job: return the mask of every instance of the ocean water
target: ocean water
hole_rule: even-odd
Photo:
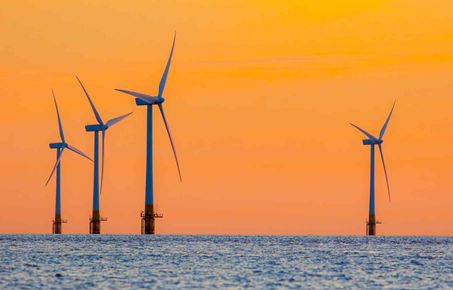
[[[368,237],[302,236],[174,236],[170,235],[154,236],[128,235],[0,235],[0,289],[103,288],[132,289],[138,288],[171,289],[204,288],[209,289],[307,289],[318,288],[322,289],[343,288],[378,289],[382,288],[401,289],[453,288],[453,237]]]

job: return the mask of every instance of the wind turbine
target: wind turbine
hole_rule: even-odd
[[[99,196],[102,191],[103,180],[104,172],[104,160],[105,136],[106,130],[126,117],[132,113],[132,112],[125,114],[115,118],[111,119],[104,123],[101,117],[95,107],[88,93],[79,78],[76,75],[76,77],[84,92],[88,100],[96,119],[99,124],[86,125],[85,128],[87,132],[94,132],[94,172],[93,195],[93,205],[92,216],[90,219],[90,234],[100,234],[100,225],[101,221],[106,221],[106,219],[100,217],[100,213]],[[99,187],[99,131],[102,135],[102,146],[101,177],[100,190]]]
[[[180,180],[182,181],[180,168],[174,144],[166,118],[164,113],[163,104],[164,101],[163,94],[175,45],[176,33],[175,33],[171,50],[168,60],[159,85],[158,96],[152,96],[147,94],[139,93],[127,90],[115,89],[116,90],[134,96],[137,107],[147,105],[147,133],[146,156],[146,178],[145,201],[145,210],[141,215],[141,230],[142,234],[155,234],[155,218],[161,218],[161,215],[154,212],[153,191],[153,161],[152,138],[152,106],[157,105],[159,109],[170,140],[177,167]]]
[[[357,126],[351,123],[350,124],[364,134],[368,139],[363,139],[363,145],[370,145],[371,152],[370,171],[370,189],[369,212],[369,217],[366,226],[366,231],[367,235],[376,235],[376,224],[381,223],[376,221],[375,214],[375,174],[375,145],[378,145],[379,150],[383,166],[387,187],[389,202],[390,200],[390,189],[384,157],[382,148],[383,138],[388,124],[393,112],[394,107],[396,102],[395,101],[387,118],[380,131],[379,138],[376,137]]]
[[[67,223],[61,217],[61,193],[60,189],[61,163],[61,158],[65,148],[67,148],[72,151],[92,161],[92,159],[76,148],[68,144],[65,139],[64,135],[58,107],[55,95],[53,89],[52,91],[53,97],[55,105],[57,116],[59,129],[59,133],[61,142],[54,143],[50,143],[49,146],[52,149],[56,149],[56,162],[52,170],[50,175],[45,184],[47,186],[53,175],[56,169],[56,195],[55,218],[53,221],[52,232],[55,234],[62,234],[62,223]]]

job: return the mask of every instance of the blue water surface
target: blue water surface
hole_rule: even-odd
[[[129,235],[0,235],[0,289],[70,288],[169,289],[205,288],[210,289],[307,289],[318,288],[322,289],[343,288],[378,289],[382,288],[401,289],[453,288],[453,237],[368,237],[302,236],[177,236],[169,235],[151,236]]]

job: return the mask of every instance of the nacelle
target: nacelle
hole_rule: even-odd
[[[139,98],[136,98],[135,101],[137,106],[146,105],[153,105],[163,103],[165,100],[163,98],[155,97],[151,97],[150,99],[149,97],[149,102],[145,102],[145,101]]]
[[[58,143],[49,143],[49,148],[53,149],[62,148],[66,147],[66,144],[61,142],[56,142]]]
[[[99,131],[106,130],[108,127],[104,125],[96,124],[94,125],[87,125],[86,124],[85,129],[87,132],[94,131]]]
[[[379,140],[375,141],[370,139],[363,139],[362,141],[364,146],[365,145],[377,145],[382,143],[383,141],[384,140]]]

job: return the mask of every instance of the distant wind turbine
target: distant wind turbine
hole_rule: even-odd
[[[68,144],[65,139],[56,98],[53,89],[52,91],[53,97],[55,105],[57,115],[59,131],[61,142],[55,143],[50,143],[49,146],[52,149],[56,149],[57,155],[56,162],[52,170],[50,175],[45,184],[47,186],[53,175],[56,169],[56,197],[55,218],[53,221],[52,232],[55,234],[62,234],[62,223],[67,222],[61,219],[61,195],[60,186],[61,164],[61,158],[63,153],[66,148],[92,161],[92,159],[76,148]]]
[[[106,221],[106,219],[101,218],[100,214],[100,210],[99,195],[102,190],[104,171],[105,136],[106,130],[131,114],[131,112],[109,120],[105,124],[100,115],[96,109],[88,93],[79,78],[76,75],[76,77],[84,92],[88,100],[96,119],[99,124],[90,125],[86,125],[85,128],[87,132],[94,132],[94,174],[93,197],[93,205],[92,216],[90,220],[90,234],[100,234],[100,225],[101,221]],[[102,146],[101,177],[100,190],[99,187],[99,132],[103,133],[102,134]]]
[[[383,166],[387,187],[389,202],[390,200],[390,188],[388,178],[382,147],[383,138],[388,124],[393,112],[394,107],[396,102],[394,102],[391,110],[383,126],[380,131],[379,138],[376,137],[357,126],[351,123],[350,124],[364,134],[368,139],[363,139],[363,145],[370,145],[371,152],[370,171],[370,189],[369,212],[369,217],[366,226],[366,230],[367,235],[376,235],[376,225],[377,223],[375,215],[375,173],[375,145],[378,145],[379,150]]]
[[[142,234],[155,234],[155,219],[163,216],[154,212],[153,189],[153,160],[152,137],[152,106],[157,105],[159,109],[169,137],[176,163],[180,180],[182,181],[180,168],[174,144],[166,118],[164,113],[163,104],[164,101],[163,94],[175,45],[176,33],[175,33],[171,50],[168,60],[159,85],[158,95],[156,96],[126,90],[118,89],[115,90],[134,96],[135,100],[137,106],[147,105],[147,128],[146,161],[146,179],[145,202],[145,211],[141,214],[142,228]]]

